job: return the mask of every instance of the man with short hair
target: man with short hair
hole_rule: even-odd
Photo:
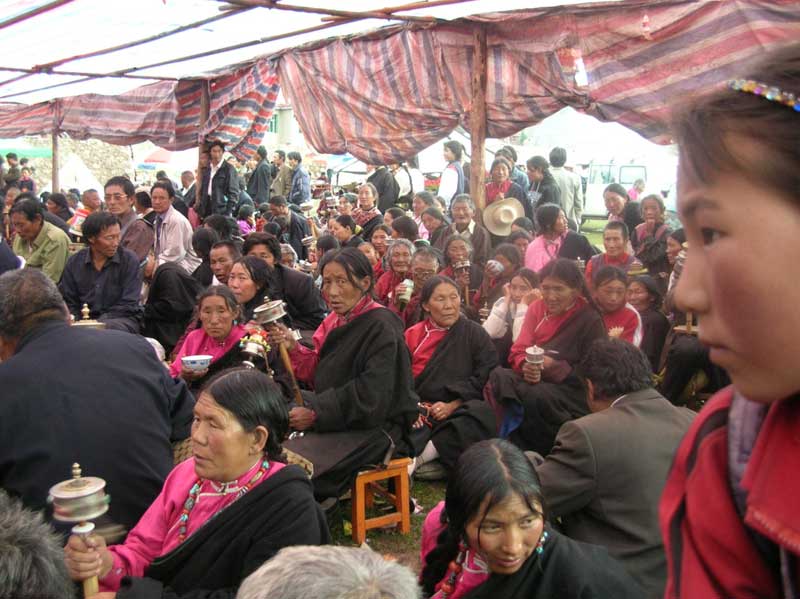
[[[247,184],[247,193],[252,199],[255,205],[258,206],[269,201],[270,197],[271,175],[271,169],[267,159],[267,151],[265,147],[260,145],[257,149],[258,162],[251,174]]]
[[[7,187],[13,186],[18,187],[17,183],[21,177],[21,171],[18,162],[18,158],[16,153],[11,152],[6,154],[7,167],[3,176],[3,178]]]
[[[16,234],[13,244],[13,249],[16,254],[24,259],[27,267],[41,269],[55,284],[59,281],[63,272],[69,252],[69,237],[57,227],[45,221],[43,205],[38,201],[33,199],[27,199],[16,203],[10,208],[10,220]]]
[[[194,401],[183,380],[171,378],[149,343],[140,336],[113,330],[99,330],[69,325],[65,304],[55,284],[38,270],[21,269],[0,275],[0,412],[0,486],[33,510],[44,510],[50,486],[69,477],[73,462],[79,462],[85,475],[103,478],[114,494],[107,517],[130,530],[154,501],[173,467],[172,443],[189,437]]]
[[[180,194],[189,206],[191,206],[195,200],[194,192],[195,188],[194,181],[195,183],[195,177],[193,172],[189,170],[186,170],[181,173],[181,183]]]
[[[564,167],[567,160],[567,151],[563,148],[557,147],[552,149],[549,155],[550,172],[558,184],[560,191],[561,206],[568,220],[576,224],[576,230],[580,229],[584,202],[584,197],[581,177],[576,173],[571,172]]]
[[[578,541],[605,546],[609,551],[647,591],[647,597],[662,597],[666,579],[666,561],[658,520],[659,500],[678,444],[688,429],[695,414],[687,409],[674,406],[653,389],[650,365],[646,357],[639,349],[624,341],[612,338],[595,340],[578,368],[586,380],[587,401],[591,414],[565,423],[559,431],[552,452],[536,466],[549,514],[561,520],[565,534]]]
[[[91,318],[104,322],[107,328],[139,333],[143,311],[139,303],[142,281],[138,258],[133,252],[120,246],[120,227],[118,218],[109,212],[95,212],[87,217],[82,226],[82,233],[89,246],[69,257],[59,287],[68,309],[76,320],[81,320],[83,304],[88,305]]]
[[[227,216],[231,216],[238,203],[240,190],[238,174],[233,166],[227,161],[223,159],[226,146],[220,141],[214,141],[209,145],[210,162],[209,166],[210,170],[207,186],[203,191],[203,200],[201,210],[198,214],[202,219],[212,214],[219,214]]]
[[[288,163],[292,171],[291,187],[287,199],[291,204],[300,205],[311,200],[310,179],[309,175],[302,164],[302,157],[299,152],[294,151],[287,154]]]
[[[83,207],[91,213],[97,212],[102,210],[102,203],[98,191],[94,189],[88,189],[83,192],[81,200]]]
[[[290,209],[285,197],[274,195],[269,200],[270,213],[271,215],[270,221],[275,222],[280,217],[285,218],[286,226],[285,231],[282,231],[282,242],[287,243],[292,246],[300,259],[307,260],[308,254],[308,248],[302,244],[303,238],[307,237],[311,234],[309,226],[307,222],[301,215]]]
[[[475,207],[469,195],[465,194],[459,194],[453,198],[451,206],[451,213],[454,223],[447,228],[434,245],[438,249],[443,253],[447,241],[451,235],[457,234],[469,240],[473,247],[472,262],[481,265],[485,264],[490,252],[491,242],[489,232],[481,225],[474,221]]]
[[[227,285],[230,272],[235,261],[241,257],[241,253],[237,245],[233,241],[224,240],[216,243],[212,246],[209,257],[210,261],[210,267],[214,276],[213,285]]]
[[[135,186],[130,180],[122,176],[115,176],[108,180],[104,187],[104,197],[108,212],[117,218],[120,224],[121,246],[132,251],[137,257],[140,263],[144,262],[153,249],[155,236],[154,231],[155,214],[153,213],[139,217],[133,209],[136,198]]]
[[[150,276],[155,269],[166,262],[174,262],[183,269],[186,273],[191,275],[201,262],[194,252],[192,245],[193,230],[188,220],[173,207],[174,191],[171,185],[167,182],[156,182],[151,189],[151,197],[152,207],[156,215],[154,225],[155,231],[154,254],[154,261],[153,268],[146,267],[144,276]]]
[[[272,163],[276,170],[271,187],[272,194],[288,197],[291,190],[293,170],[286,162],[286,153],[281,150],[276,150],[273,154]]]

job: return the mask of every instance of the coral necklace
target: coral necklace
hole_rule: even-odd
[[[198,479],[190,490],[179,518],[179,539],[181,542],[185,540],[190,513],[196,504],[199,493],[205,479]],[[235,496],[237,500],[249,491],[257,481],[261,479],[270,466],[269,462],[265,459],[258,470],[248,482],[239,489]]]

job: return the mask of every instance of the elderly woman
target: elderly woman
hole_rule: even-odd
[[[616,183],[612,183],[606,187],[603,193],[606,208],[608,212],[608,220],[614,222],[624,222],[629,233],[635,231],[636,227],[643,222],[639,206],[637,202],[631,200],[623,186]]]
[[[458,234],[453,234],[446,241],[444,247],[444,254],[445,266],[439,274],[446,276],[456,281],[462,291],[462,300],[470,299],[471,294],[463,295],[463,290],[479,290],[483,281],[484,269],[472,261],[473,247],[468,239]],[[458,266],[461,264],[468,264],[468,267]]]
[[[360,236],[365,240],[369,240],[375,228],[383,222],[383,217],[376,205],[378,198],[378,192],[374,185],[370,183],[365,183],[358,189],[358,207],[354,209],[351,215],[360,229]]]
[[[622,339],[627,342],[639,347],[643,337],[643,327],[642,320],[637,310],[627,302],[627,273],[615,266],[602,266],[595,275],[594,299],[602,315],[608,336]]]
[[[487,391],[496,404],[503,406],[501,435],[524,449],[531,449],[545,456],[551,450],[559,428],[564,422],[588,414],[584,387],[574,368],[588,350],[592,340],[606,337],[605,325],[588,291],[582,274],[572,260],[558,259],[548,264],[540,273],[542,297],[529,307],[519,337],[512,347],[509,356],[510,369],[496,369],[490,377]],[[545,350],[542,364],[533,363],[526,360],[526,350],[535,345]]]
[[[331,221],[330,226],[330,232],[339,242],[342,248],[347,247],[357,248],[364,240],[356,233],[358,227],[356,222],[352,216],[340,215]]]
[[[450,478],[445,498],[428,515],[423,526],[421,549],[422,572],[420,578],[425,596],[435,599],[481,598],[571,599],[598,598],[632,599],[644,597],[642,589],[603,548],[574,541],[560,534],[548,524],[541,484],[531,463],[522,451],[505,441],[495,439],[473,445],[460,456]]]
[[[629,281],[627,289],[627,301],[639,313],[642,323],[642,338],[640,347],[647,357],[654,372],[659,372],[661,357],[667,336],[671,328],[670,324],[666,316],[661,312],[662,296],[656,282],[650,277],[645,275],[635,277]]]
[[[195,406],[191,437],[193,457],[179,464],[168,476],[162,491],[122,544],[107,547],[101,536],[92,535],[86,539],[72,534],[65,548],[65,562],[74,581],[100,576],[101,591],[112,591],[104,596],[130,599],[168,596],[178,598],[233,597],[242,580],[285,546],[324,544],[330,539],[324,517],[315,502],[307,475],[299,467],[285,465],[281,443],[288,429],[288,416],[279,389],[261,372],[234,369],[222,373],[205,387]]]
[[[644,222],[636,227],[632,242],[636,256],[654,279],[658,282],[663,292],[667,289],[668,280],[672,269],[667,256],[667,240],[672,230],[665,224],[665,207],[662,199],[659,195],[653,194],[645,197],[640,201],[641,212]]]
[[[413,243],[404,239],[394,239],[387,252],[387,269],[375,285],[375,296],[378,302],[386,305],[393,300],[393,295],[396,288],[404,279],[409,278],[410,272],[411,260],[415,250]]]
[[[305,406],[292,408],[289,422],[294,430],[304,432],[304,436],[288,442],[288,447],[314,463],[314,487],[317,498],[337,498],[349,487],[358,471],[383,460],[388,454],[411,455],[410,429],[417,416],[417,397],[414,392],[410,360],[403,335],[403,327],[398,317],[372,299],[373,279],[372,268],[364,255],[356,249],[347,248],[325,254],[321,267],[323,293],[333,311],[313,334],[313,349],[300,345],[284,326],[279,324],[269,329],[272,343],[286,343],[297,379],[309,385],[315,391],[305,394]]]
[[[487,205],[499,200],[507,198],[516,198],[524,207],[528,203],[523,189],[517,184],[510,179],[510,174],[513,167],[507,159],[501,157],[495,159],[492,163],[490,170],[490,180],[486,185],[486,199]]]
[[[412,373],[422,412],[415,423],[412,437],[418,457],[416,462],[418,478],[430,480],[444,475],[442,464],[438,462],[438,432],[450,424],[452,418],[464,404],[474,401],[482,402],[482,391],[490,372],[497,364],[497,354],[486,332],[477,324],[463,317],[460,312],[461,297],[456,283],[447,277],[433,276],[423,285],[419,300],[427,318],[405,331],[405,339],[411,354]]]
[[[546,265],[557,258],[566,258],[572,260],[582,259],[586,263],[591,259],[595,252],[586,237],[568,229],[567,219],[563,211],[559,206],[552,204],[546,204],[539,207],[536,211],[536,220],[540,229],[540,235],[530,243],[526,251],[525,266],[538,273]]]

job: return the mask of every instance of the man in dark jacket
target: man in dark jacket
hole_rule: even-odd
[[[547,506],[552,516],[561,518],[565,534],[579,541],[604,546],[647,591],[647,597],[662,597],[666,580],[666,559],[658,522],[659,500],[677,447],[696,414],[687,409],[674,406],[652,388],[650,363],[639,349],[619,339],[596,340],[579,367],[587,382],[587,401],[592,414],[565,423],[558,433],[553,450],[537,468]]]
[[[253,200],[255,205],[258,206],[268,202],[270,198],[271,174],[271,168],[267,158],[267,149],[263,146],[258,146],[257,151],[259,161],[252,173],[247,184],[247,192]]]
[[[286,223],[285,230],[282,230],[282,237],[279,241],[290,244],[300,259],[305,260],[308,258],[308,248],[303,245],[302,239],[311,235],[310,229],[308,223],[302,215],[290,209],[286,199],[278,195],[270,197],[269,204],[271,217],[270,222],[276,222],[279,217],[282,217]]]
[[[72,464],[78,462],[86,476],[97,476],[107,481],[106,491],[113,497],[108,514],[112,521],[131,529],[156,497],[173,466],[171,443],[189,437],[194,400],[181,380],[173,380],[148,343],[141,337],[118,331],[69,326],[64,302],[54,283],[36,269],[21,269],[0,275],[0,390],[0,486],[35,510],[45,509],[50,486],[71,477]]]
[[[385,213],[387,209],[396,205],[399,195],[399,186],[395,178],[389,169],[385,166],[377,166],[373,172],[367,177],[367,182],[375,186],[378,193],[378,208],[381,213]]]
[[[200,216],[204,218],[212,214],[221,214],[227,216],[231,216],[238,203],[238,198],[240,189],[237,172],[233,166],[222,158],[225,150],[223,142],[213,141],[209,149],[210,155],[210,180],[209,187],[202,190],[204,200]]]

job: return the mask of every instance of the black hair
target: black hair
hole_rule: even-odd
[[[54,203],[58,208],[58,215],[65,220],[69,220],[70,208],[69,204],[65,195],[57,192],[58,193],[53,193],[49,196],[47,201]]]
[[[424,203],[429,207],[432,207],[435,201],[434,199],[434,195],[430,192],[426,190],[421,190],[423,191],[418,191],[414,193],[414,197],[417,197]]]
[[[245,220],[248,218],[253,216],[255,211],[253,206],[249,204],[244,204],[239,207],[237,214],[237,218],[241,220]]]
[[[68,316],[65,303],[54,282],[39,269],[31,268],[23,268],[9,271],[0,276],[0,337],[7,339],[17,339],[43,322],[54,320],[64,322]]]
[[[244,256],[234,260],[234,265],[240,264],[245,268],[256,287],[256,295],[261,291],[267,288],[270,278],[272,270],[270,266],[261,259],[254,256]]]
[[[131,197],[136,193],[134,184],[126,177],[119,175],[120,176],[115,176],[106,181],[104,186],[104,190],[111,186],[117,186],[121,188],[126,196]]]
[[[504,165],[508,171],[510,176],[512,169],[513,171],[513,166],[510,161],[510,160],[506,158],[501,156],[494,159],[491,164],[489,171],[489,173],[493,172],[496,166]]]
[[[234,242],[230,240],[222,240],[216,242],[212,245],[210,250],[218,249],[223,248],[227,248],[233,260],[235,260],[241,257],[241,252],[239,246]]]
[[[210,297],[222,297],[225,301],[227,306],[237,320],[242,318],[243,313],[242,308],[232,291],[227,285],[212,285],[205,289],[198,295],[196,303],[198,316],[200,312],[202,301]]]
[[[345,199],[348,202],[355,207],[357,205],[358,199],[357,194],[349,192],[345,192],[341,197]],[[375,196],[376,200],[378,199],[377,193]]]
[[[508,243],[512,244],[519,239],[524,239],[528,242],[531,242],[533,238],[527,231],[523,230],[519,230],[510,234],[507,239]]]
[[[281,195],[274,195],[270,196],[268,203],[270,205],[280,206],[284,206],[289,205],[285,197]]]
[[[549,169],[550,165],[546,158],[537,155],[532,157],[527,160],[526,165],[529,169],[538,170],[542,171],[544,173],[549,173]]]
[[[225,146],[223,142],[219,140],[214,140],[209,143],[207,147],[207,150],[209,153],[212,148],[217,147],[221,148],[224,153],[225,149]]]
[[[396,206],[392,206],[385,211],[385,214],[389,214],[395,219],[400,217],[405,216],[405,212],[403,209]]]
[[[152,208],[152,201],[149,193],[145,191],[140,191],[135,193],[135,203],[144,208]]]
[[[256,370],[244,368],[236,368],[223,371],[213,378],[204,386],[203,391],[212,397],[216,403],[233,414],[244,430],[249,433],[259,426],[264,426],[269,433],[264,450],[266,458],[274,461],[286,461],[283,454],[282,441],[288,432],[289,422],[288,410],[279,387],[266,375]]]
[[[685,232],[683,228],[679,228],[672,232],[667,236],[672,238],[676,241],[682,245],[686,242],[686,236]]]
[[[44,223],[44,209],[41,203],[35,199],[25,199],[21,201],[16,201],[9,211],[9,217],[17,212],[23,214],[28,221],[34,221],[38,215]]]
[[[17,160],[18,158],[17,154],[13,152],[10,152],[6,154],[6,159],[9,160]]]
[[[286,155],[285,151],[281,150],[276,150],[273,152],[279,156],[281,160],[285,160],[286,159]]]
[[[596,289],[609,282],[616,281],[621,281],[626,287],[628,280],[627,273],[617,266],[611,265],[604,265],[592,276],[594,288]]]
[[[614,193],[620,195],[624,199],[626,203],[630,201],[630,198],[627,192],[623,186],[617,183],[611,183],[604,189],[603,193],[604,197],[606,193]]]
[[[289,151],[287,155],[287,159],[294,160],[301,164],[302,161],[302,157],[300,153],[296,151]]]
[[[463,145],[459,142],[454,140],[450,140],[444,143],[444,147],[451,151],[454,154],[456,161],[461,161],[463,154]]]
[[[324,274],[324,270],[327,265],[333,262],[338,264],[344,268],[349,282],[358,289],[361,289],[358,281],[369,278],[369,286],[365,291],[365,295],[371,295],[374,285],[374,271],[367,258],[362,252],[355,248],[345,248],[326,252],[320,262],[319,269],[320,276]]]
[[[629,233],[627,225],[622,221],[609,221],[605,226],[603,230],[604,232],[610,230],[619,230],[621,233],[624,241],[629,241]]]
[[[539,275],[534,271],[525,267],[521,267],[514,275],[514,277],[521,277],[530,285],[532,289],[536,289],[540,287],[541,283]]]
[[[161,180],[164,179],[168,180],[169,179],[167,175],[165,170],[161,170],[157,171],[155,176],[157,180]]]
[[[254,232],[247,236],[244,241],[242,249],[242,254],[247,255],[256,245],[265,245],[275,259],[276,263],[279,263],[281,259],[281,254],[280,243],[276,237],[270,233],[258,232]]]
[[[216,243],[220,241],[219,237],[216,231],[202,227],[200,227],[192,234],[192,246],[196,254],[202,261],[206,262],[209,257],[211,249],[214,245]]]
[[[154,190],[157,189],[162,189],[166,191],[170,199],[174,199],[175,193],[173,186],[169,180],[160,180],[153,184],[150,191],[151,197]]]
[[[444,527],[437,539],[435,548],[425,556],[426,564],[420,576],[422,590],[429,595],[434,592],[434,588],[445,576],[450,562],[458,555],[460,542],[466,541],[466,526],[481,513],[483,502],[488,499],[484,514],[509,497],[517,494],[525,501],[532,512],[540,514],[544,520],[546,515],[541,485],[539,478],[531,462],[519,448],[507,441],[499,439],[492,439],[474,444],[461,454],[448,480],[441,523]]]
[[[649,201],[655,201],[659,208],[660,214],[664,214],[666,210],[665,204],[663,199],[660,194],[649,194],[639,200],[640,210],[643,218],[644,202]]]
[[[445,222],[445,218],[441,211],[436,208],[431,206],[425,209],[422,213],[422,215],[428,215],[444,224]]]
[[[320,250],[324,254],[330,251],[339,249],[340,245],[339,241],[331,234],[322,234],[317,240],[316,246],[319,253]]]
[[[420,294],[420,305],[422,305],[429,302],[435,290],[439,285],[444,284],[450,285],[454,287],[460,298],[461,294],[458,284],[452,279],[446,276],[437,274],[429,278],[422,287]]]
[[[523,217],[519,217],[513,221],[512,226],[515,225],[519,227],[532,234],[533,234],[535,229],[533,221],[530,218],[522,216]]]
[[[120,225],[120,222],[116,216],[108,212],[98,211],[88,215],[81,226],[82,236],[87,240],[97,236],[104,230],[115,225]]]
[[[444,256],[445,264],[449,266],[451,265],[451,262],[448,251],[451,244],[457,241],[461,241],[465,243],[468,251],[468,259],[471,259],[473,248],[472,244],[470,240],[458,234],[453,234],[447,238],[444,247]]]
[[[233,219],[220,214],[214,214],[204,218],[203,225],[206,227],[214,229],[218,234],[221,240],[228,240],[232,239],[235,231],[238,231],[238,226]]]
[[[391,222],[391,228],[401,237],[399,238],[407,239],[413,242],[419,238],[419,227],[412,217],[404,215],[396,218]]]
[[[653,387],[651,366],[647,357],[641,350],[632,344],[617,338],[602,338],[594,340],[580,362],[578,369],[584,379],[591,381],[596,399],[610,401],[627,394]]]
[[[567,158],[567,153],[565,149],[560,147],[556,147],[551,150],[549,156],[549,160],[550,164],[554,167],[563,167],[566,162]]]
[[[535,212],[535,219],[539,229],[540,233],[546,233],[551,232],[557,221],[562,208],[559,205],[551,203],[547,203],[538,207]]]
[[[593,300],[586,283],[585,278],[574,261],[566,258],[559,258],[550,262],[539,271],[539,276],[541,281],[548,277],[556,278],[564,282],[568,286],[573,289],[579,290],[581,294],[590,306],[600,313],[599,309]]]
[[[24,200],[33,200],[39,202],[39,201],[33,193],[29,191],[25,191],[18,194],[14,201],[15,204]],[[9,186],[6,191],[7,194],[11,190],[20,190],[15,186]],[[43,205],[43,210],[46,203],[46,199],[42,199],[40,203]],[[48,199],[52,194],[48,193]]]
[[[373,236],[376,231],[380,230],[384,232],[390,237],[391,237],[392,232],[391,227],[388,226],[382,223],[378,225],[372,230],[370,238]]]
[[[276,238],[280,236],[282,232],[281,226],[275,221],[271,221],[266,223],[265,223],[263,228],[262,233],[271,235],[276,237]]]
[[[357,226],[356,222],[351,216],[347,215],[340,215],[335,218],[336,222],[343,227],[350,229],[353,235],[355,235]]]
[[[268,154],[267,150],[263,145],[259,145],[256,150],[256,154],[261,158],[266,158],[267,154]]]
[[[502,273],[505,275],[509,275],[515,273],[518,269],[522,267],[522,257],[517,247],[510,243],[500,243],[492,252],[492,257],[495,257],[499,255],[507,259],[512,265],[513,269],[511,273]]]
[[[637,283],[643,286],[648,292],[652,299],[652,303],[651,305],[654,310],[660,310],[663,300],[663,295],[659,286],[653,277],[649,275],[639,275],[629,279],[628,286],[633,283]]]
[[[512,147],[514,146],[506,145],[501,148],[504,152],[508,154],[510,159],[512,160],[512,163],[516,163],[518,159],[518,156],[516,150]]]

